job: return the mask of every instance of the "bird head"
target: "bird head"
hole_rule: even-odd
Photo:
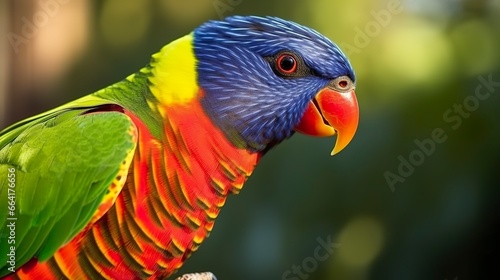
[[[337,139],[332,155],[341,151],[353,139],[358,123],[358,105],[354,90],[355,86],[355,74],[348,60],[339,48],[327,38],[312,29],[276,17],[234,16],[221,21],[210,21],[195,29],[193,46],[196,61],[198,83],[204,94],[201,101],[204,110],[212,120],[236,146],[259,152],[263,152],[291,136],[295,132],[316,136],[329,136],[337,134]]]

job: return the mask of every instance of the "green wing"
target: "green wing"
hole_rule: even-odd
[[[101,202],[111,183],[118,173],[121,165],[130,153],[135,151],[136,132],[135,127],[130,118],[121,112],[107,111],[92,111],[110,102],[94,96],[89,96],[13,125],[0,133],[0,276],[7,274],[7,263],[11,246],[15,246],[17,268],[35,256],[42,261],[50,258],[60,247],[72,239],[89,221]]]

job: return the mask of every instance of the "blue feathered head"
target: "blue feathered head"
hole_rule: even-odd
[[[325,108],[315,98],[324,88],[334,89],[338,92],[353,92],[355,77],[354,72],[348,60],[339,48],[328,39],[316,31],[298,24],[275,17],[233,16],[221,21],[210,21],[202,25],[194,31],[194,51],[197,61],[198,83],[205,93],[202,103],[203,108],[213,121],[235,145],[256,151],[264,151],[292,135],[296,131],[316,135],[320,135],[307,118],[313,118],[307,112],[312,110],[320,113],[321,125],[330,127],[328,135],[334,134],[336,129],[323,112]]]

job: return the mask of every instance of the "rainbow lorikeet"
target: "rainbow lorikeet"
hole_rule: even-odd
[[[239,192],[261,157],[273,147],[297,132],[318,136],[338,135],[332,154],[340,152],[353,138],[358,122],[358,106],[354,91],[355,75],[350,63],[338,47],[318,32],[298,24],[274,17],[234,16],[221,21],[209,21],[185,36],[172,42],[153,55],[148,65],[120,82],[62,106],[19,122],[0,132],[0,277],[5,276],[9,279],[111,279],[164,278],[172,275],[199,246],[211,232],[216,218],[228,195]]]

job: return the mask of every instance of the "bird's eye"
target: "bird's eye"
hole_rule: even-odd
[[[276,60],[276,69],[281,73],[285,75],[289,75],[295,73],[297,69],[298,63],[296,58],[291,54],[287,53],[282,53],[284,54],[279,55],[277,59]]]
[[[264,58],[269,62],[272,69],[277,76],[287,79],[294,78],[304,77],[308,75],[312,75],[313,73],[309,67],[307,66],[302,57],[298,54],[292,51],[284,50],[272,56]]]

